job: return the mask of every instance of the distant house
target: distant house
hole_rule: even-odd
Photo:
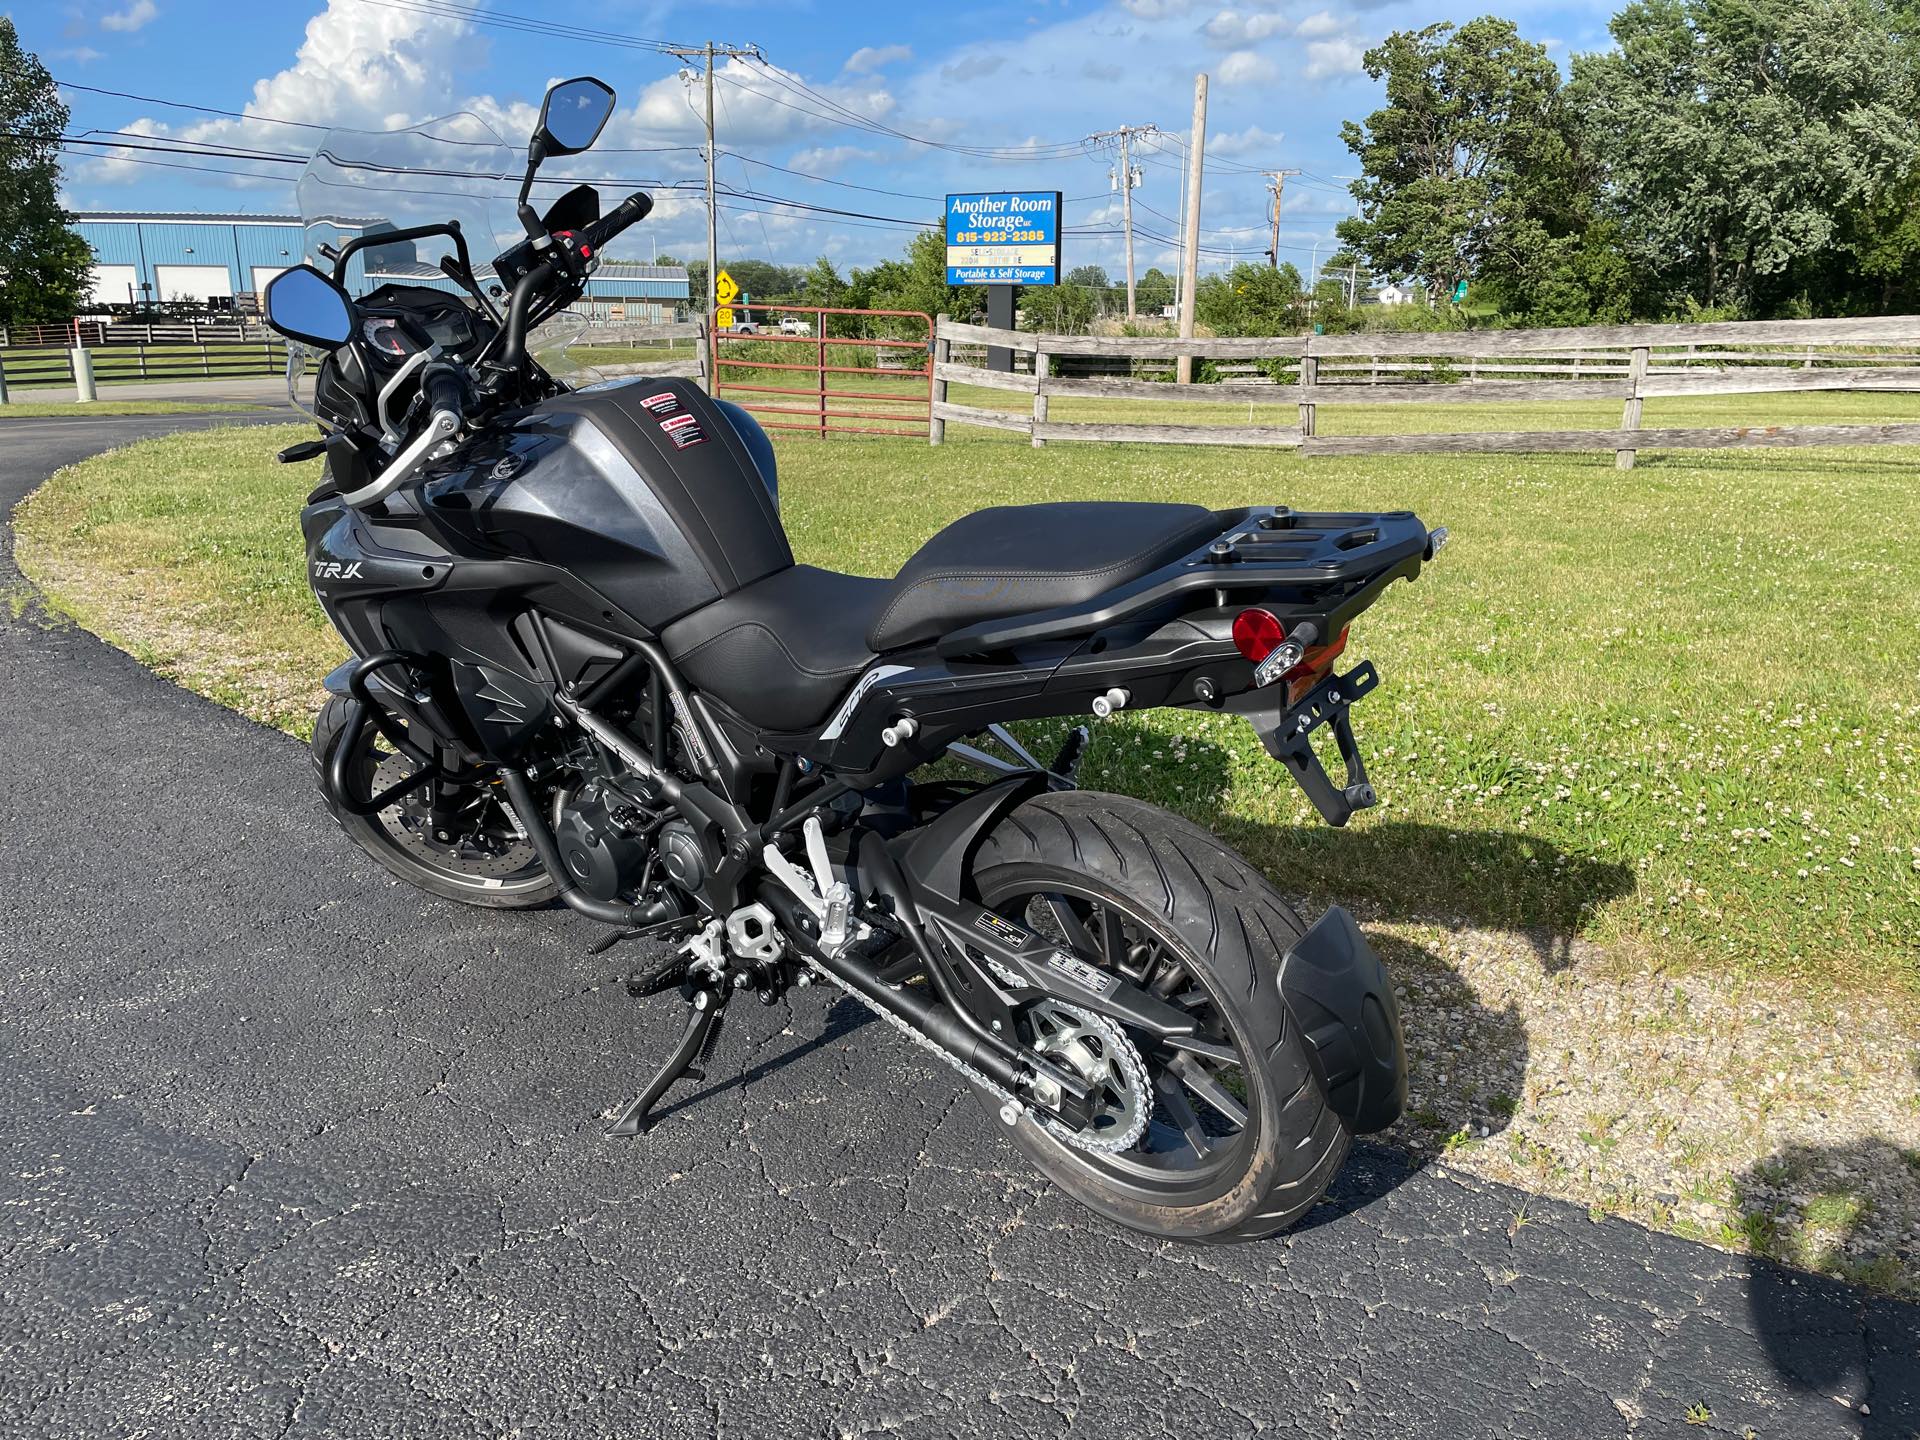
[[[1374,296],[1379,304],[1393,306],[1409,303],[1413,297],[1412,289],[1396,283],[1389,283],[1379,287]]]

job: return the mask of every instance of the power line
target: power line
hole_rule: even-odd
[[[451,0],[361,0],[365,3],[393,10],[524,33],[547,35],[556,38],[585,41],[596,45],[650,51],[654,53],[671,53],[673,46],[669,42],[567,24],[537,17],[455,3]]]

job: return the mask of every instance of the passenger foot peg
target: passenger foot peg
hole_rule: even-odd
[[[648,1128],[650,1112],[676,1081],[685,1076],[703,1080],[704,1075],[693,1068],[696,1061],[710,1056],[718,1041],[723,1010],[728,997],[720,987],[709,984],[694,987],[688,999],[688,1017],[680,1040],[645,1088],[615,1119],[605,1133],[610,1137],[628,1137],[644,1134]]]

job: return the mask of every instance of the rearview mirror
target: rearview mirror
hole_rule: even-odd
[[[282,271],[268,283],[262,300],[269,325],[284,336],[330,350],[345,344],[354,335],[353,302],[336,282],[313,267],[305,264]]]
[[[533,146],[543,157],[574,154],[589,149],[604,128],[614,109],[615,91],[597,78],[581,77],[557,83],[547,92],[533,140]]]

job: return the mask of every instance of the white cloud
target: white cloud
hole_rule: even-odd
[[[1309,61],[1304,74],[1309,79],[1320,79],[1362,73],[1365,48],[1363,44],[1349,37],[1340,37],[1335,39],[1310,42],[1307,48]]]
[[[1283,132],[1267,131],[1256,123],[1239,132],[1223,132],[1209,135],[1206,146],[1207,154],[1228,157],[1249,154],[1266,154],[1280,146],[1285,138]]]
[[[1337,33],[1342,27],[1342,21],[1333,15],[1332,11],[1322,10],[1303,18],[1295,28],[1295,34],[1304,38],[1328,36]]]
[[[53,52],[56,58],[69,60],[77,64],[88,64],[105,58],[104,53],[89,46],[79,46]]]
[[[1000,70],[1006,63],[1006,56],[990,53],[973,53],[943,67],[940,72],[941,78],[950,83],[961,83],[986,77]]]
[[[154,0],[135,0],[123,10],[101,16],[100,25],[105,30],[128,32],[137,31],[156,18],[159,12]]]
[[[903,62],[912,58],[913,52],[909,45],[897,44],[877,47],[860,47],[848,58],[843,68],[845,73],[855,75],[872,73],[892,64]]]
[[[1226,48],[1253,44],[1283,32],[1286,28],[1286,22],[1281,16],[1271,13],[1246,14],[1232,9],[1224,9],[1215,14],[1203,28],[1203,33],[1210,43]]]
[[[1225,57],[1218,68],[1217,75],[1222,86],[1235,86],[1268,83],[1278,78],[1278,70],[1273,61],[1257,52],[1246,50],[1237,50]]]
[[[778,67],[733,59],[716,71],[716,118],[721,146],[772,146],[824,130],[845,128],[842,122],[813,113],[823,108],[818,101],[795,90],[804,77]],[[639,130],[657,139],[662,136],[697,137],[705,124],[690,102],[686,83],[673,74],[648,85],[641,93],[631,119]],[[811,87],[837,104],[867,118],[884,119],[897,105],[882,79],[871,77],[840,84],[814,83]]]
[[[1120,0],[1121,8],[1140,19],[1153,20],[1168,18],[1186,13],[1195,7],[1197,0]]]
[[[788,167],[810,174],[829,174],[857,161],[870,161],[876,158],[876,151],[850,145],[824,147],[812,147],[798,152],[787,161]]]

